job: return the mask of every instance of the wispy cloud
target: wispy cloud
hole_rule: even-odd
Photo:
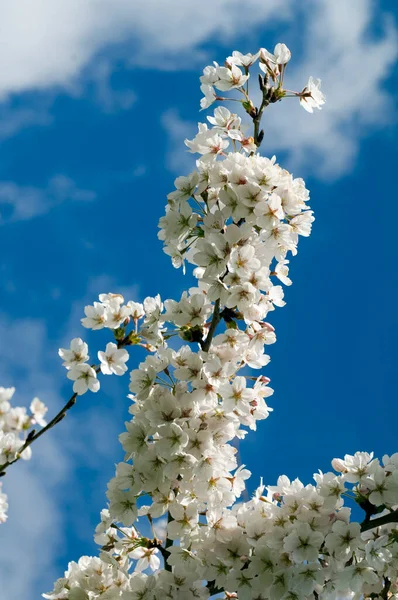
[[[197,127],[195,123],[182,119],[177,109],[170,109],[161,116],[161,122],[168,135],[168,151],[166,159],[166,166],[174,173],[181,173],[192,171],[195,167],[195,155],[188,152],[188,149],[183,142],[186,138],[191,139],[197,134]]]
[[[115,293],[122,294],[126,301],[133,300],[137,302],[144,300],[140,296],[140,289],[138,285],[131,285],[127,286],[116,282],[113,277],[103,273],[103,275],[92,277],[88,280],[84,296],[74,301],[70,308],[69,318],[65,324],[64,331],[62,334],[62,343],[67,345],[72,337],[83,337],[84,333],[89,334],[89,330],[85,329],[81,326],[81,318],[84,317],[84,307],[98,300],[99,293]]]
[[[67,201],[75,201],[82,202],[91,201],[96,198],[96,193],[91,190],[80,189],[72,179],[64,175],[56,175],[49,180],[46,188],[41,188],[30,186],[22,186],[10,181],[0,181],[0,224],[17,221],[28,220],[48,212],[53,208]]]
[[[80,94],[84,93],[84,89],[89,81],[94,90],[94,100],[101,108],[104,113],[109,114],[113,114],[117,112],[129,110],[137,100],[136,93],[130,89],[119,89],[114,81],[115,77],[119,69],[110,58],[102,58],[96,62],[85,72],[84,81],[80,83],[77,93]]]
[[[52,123],[52,118],[49,109],[49,102],[47,98],[47,101],[41,100],[39,104],[37,101],[19,107],[13,106],[13,102],[7,101],[0,103],[0,140],[9,138],[25,127],[30,126],[46,126]]]

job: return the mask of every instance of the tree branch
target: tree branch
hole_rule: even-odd
[[[172,546],[174,541],[167,537],[166,538],[166,539],[164,551],[164,555],[162,551],[162,555],[164,556],[164,566],[165,570],[170,572],[172,571],[172,567],[168,564],[167,559],[170,553],[169,554],[168,548]],[[168,511],[168,516],[167,523],[169,524],[173,519],[170,513],[170,511]]]
[[[26,439],[23,445],[14,459],[0,465],[0,477],[4,476],[7,468],[21,459],[21,453],[35,441],[41,437],[45,432],[49,430],[62,420],[66,415],[67,411],[76,403],[77,395],[75,392],[65,405],[49,423],[39,431],[37,433],[32,430]],[[119,349],[132,344],[132,336],[136,333],[131,332],[116,344]],[[93,366],[93,367],[97,374],[101,371],[99,366]]]
[[[363,532],[385,525],[393,523],[398,523],[398,509],[388,514],[377,518],[376,519],[366,520],[361,524],[361,532]]]
[[[5,471],[8,467],[21,459],[21,455],[23,451],[27,449],[31,444],[39,438],[47,431],[53,427],[58,423],[65,417],[68,410],[76,403],[77,395],[75,392],[64,406],[50,422],[38,432],[28,436],[20,450],[18,452],[17,456],[12,460],[8,461],[0,466],[0,476],[4,476],[6,474]]]
[[[206,587],[208,588],[210,595],[210,596],[221,593],[224,591],[223,589],[216,587],[214,579],[213,581],[208,582]]]
[[[265,78],[263,81],[260,75],[260,88],[262,92],[262,101],[260,107],[256,110],[256,114],[253,118],[254,130],[254,142],[258,148],[261,144],[263,137],[263,132],[260,132],[260,127],[262,116],[264,110],[270,103],[268,95],[269,92],[266,86]]]

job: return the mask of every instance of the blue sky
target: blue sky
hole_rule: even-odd
[[[23,405],[37,394],[55,413],[71,392],[56,351],[77,334],[91,343],[92,356],[109,341],[105,332],[89,334],[79,326],[84,305],[93,302],[99,292],[121,292],[135,301],[159,292],[163,298],[177,298],[192,280],[173,269],[157,238],[157,224],[175,177],[193,170],[194,160],[183,144],[184,137],[193,137],[199,119],[199,76],[203,67],[213,60],[221,61],[235,49],[248,52],[283,41],[294,51],[287,79],[291,88],[303,88],[309,75],[321,77],[328,102],[321,112],[309,116],[292,100],[271,107],[264,117],[264,153],[277,155],[278,162],[306,180],[316,218],[311,238],[301,240],[298,256],[292,262],[293,286],[286,291],[287,306],[271,314],[278,341],[270,350],[272,361],[264,372],[272,379],[274,412],[241,446],[241,458],[252,472],[252,488],[262,476],[271,485],[281,473],[309,482],[314,471],[329,469],[331,458],[360,450],[373,451],[379,456],[396,451],[396,340],[398,336],[395,214],[392,205],[395,195],[397,113],[394,98],[397,92],[398,16],[389,2],[329,0],[297,3],[292,0],[246,0],[244,9],[236,0],[185,2],[183,12],[179,0],[148,0],[139,9],[124,0],[81,1],[44,1],[14,0],[13,4],[1,3],[0,118],[0,385],[17,387],[15,403]],[[36,599],[61,575],[69,560],[97,552],[91,535],[105,501],[105,486],[122,454],[117,438],[128,415],[127,379],[105,378],[99,395],[84,395],[66,420],[34,446],[31,463],[15,465],[3,482],[10,499],[9,521],[3,526],[0,550],[0,588],[7,600]],[[134,367],[142,356],[131,354],[130,367]]]

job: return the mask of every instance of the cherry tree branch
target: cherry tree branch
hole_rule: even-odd
[[[47,431],[54,427],[58,423],[65,417],[68,410],[76,403],[77,395],[75,392],[68,401],[52,420],[44,427],[37,432],[33,429],[27,437],[23,445],[15,458],[1,465],[0,466],[0,476],[4,476],[7,468],[21,459],[21,455],[32,443],[38,439]]]
[[[363,532],[385,525],[393,523],[398,523],[398,509],[388,514],[377,518],[376,519],[366,520],[361,524],[361,532]]]
[[[6,474],[6,469],[11,465],[19,461],[22,457],[22,453],[44,434],[64,419],[68,411],[73,407],[76,402],[78,394],[75,392],[63,407],[48,424],[37,432],[33,430],[29,433],[23,445],[18,452],[15,458],[0,465],[0,478]],[[131,334],[127,334],[123,339],[118,342],[117,347],[122,348],[126,346],[132,345],[132,339]],[[101,371],[99,365],[93,367],[97,374]]]
[[[206,587],[208,588],[210,595],[211,596],[221,593],[224,591],[223,589],[219,588],[215,585],[215,580],[208,582]]]

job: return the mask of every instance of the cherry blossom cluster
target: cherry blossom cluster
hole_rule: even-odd
[[[294,94],[309,112],[325,103],[318,80],[310,79],[301,92],[287,92],[282,85],[291,51],[283,44],[278,44],[272,53],[262,49],[254,55],[232,54],[223,65],[207,66],[201,78],[202,109],[217,101],[227,101],[217,93],[235,90],[241,95],[241,106],[253,121],[253,135],[247,135],[240,116],[219,105],[193,140],[185,140],[190,151],[199,155],[193,173],[175,180],[175,190],[169,194],[165,217],[160,218],[160,238],[175,267],[193,264],[197,284],[177,299],[146,298],[142,304],[126,300],[119,294],[100,294],[99,301],[85,308],[84,328],[111,330],[113,338],[98,355],[99,364],[90,364],[88,345],[79,338],[72,340],[70,348],[59,350],[76,396],[99,389],[98,373],[125,375],[129,349],[136,345],[146,349],[145,359],[129,373],[130,419],[119,439],[126,454],[107,487],[108,507],[102,511],[94,539],[101,547],[99,557],[81,557],[56,583],[53,591],[43,596],[49,600],[123,600],[204,599],[219,593],[241,600],[334,600],[347,595],[351,598],[386,598],[398,593],[398,454],[383,457],[382,463],[363,451],[332,462],[335,472],[314,474],[314,484],[307,485],[281,477],[273,488],[261,484],[250,501],[241,501],[250,472],[238,461],[237,443],[273,411],[266,402],[273,392],[265,375],[257,373],[271,360],[264,348],[277,340],[273,326],[267,321],[269,312],[284,305],[282,285],[290,285],[289,257],[297,254],[299,236],[309,236],[314,218],[308,204],[309,194],[302,179],[295,178],[275,162],[258,154],[263,134],[259,125],[265,107]],[[258,61],[261,101],[257,108],[249,95],[250,68]],[[347,497],[364,510],[364,522],[351,522],[351,508],[343,504]]]
[[[274,307],[284,305],[282,286],[273,284],[275,280],[289,285],[287,252],[296,254],[299,235],[309,236],[314,217],[308,206],[308,192],[302,179],[295,179],[275,163],[275,158],[269,159],[256,155],[248,156],[233,151],[221,159],[205,165],[200,158],[198,165],[204,180],[197,171],[187,177],[176,179],[177,192],[170,194],[166,215],[160,219],[161,230],[159,237],[165,241],[165,252],[171,255],[175,266],[180,265],[185,258],[196,266],[195,272],[209,301],[218,301],[227,308],[242,315],[246,323],[261,322]],[[190,197],[197,207],[196,212],[189,202]],[[184,189],[184,196],[178,193]]]
[[[234,51],[222,67],[215,62],[203,70],[203,74],[200,79],[201,83],[201,90],[204,95],[201,101],[201,108],[205,109],[217,101],[223,101],[227,99],[217,94],[216,90],[225,91],[237,90],[244,96],[243,105],[249,113],[253,110],[254,106],[248,94],[249,87],[250,69],[258,60],[259,68],[264,74],[261,85],[262,91],[266,91],[269,102],[274,102],[290,95],[298,97],[304,109],[312,113],[314,108],[320,109],[325,102],[325,98],[320,89],[321,81],[310,76],[306,86],[299,92],[288,92],[283,89],[283,80],[287,64],[291,58],[291,53],[285,44],[279,43],[275,46],[273,54],[262,47],[257,53],[244,55],[238,51]]]
[[[197,523],[194,528],[188,515],[178,523],[180,544],[171,546],[163,556],[172,570],[160,569],[159,551],[161,539],[142,537],[134,527],[115,527],[109,511],[103,510],[95,538],[102,547],[100,558],[82,557],[78,564],[71,563],[64,577],[57,582],[53,592],[43,596],[51,600],[87,598],[127,599],[146,598],[161,599],[165,594],[171,598],[204,598],[227,589],[227,598],[277,600],[293,600],[351,598],[378,598],[387,589],[391,595],[398,594],[398,527],[391,522],[381,523],[398,507],[398,454],[383,457],[382,464],[370,454],[359,451],[356,455],[334,460],[332,464],[339,472],[318,473],[314,475],[315,484],[304,485],[297,479],[292,482],[284,475],[279,478],[276,486],[260,486],[249,502],[237,504],[228,509],[214,509],[213,518]],[[344,497],[350,497],[366,510],[366,518],[362,526],[356,522],[350,522],[350,508],[344,506]],[[146,575],[141,572],[147,569],[154,573]],[[386,589],[386,581],[393,582]]]
[[[37,398],[34,398],[30,405],[30,415],[25,407],[12,407],[11,400],[15,392],[15,388],[8,388],[0,387],[0,472],[2,472],[2,466],[7,463],[12,461],[18,456],[25,460],[31,459],[31,447],[24,447],[27,436],[34,425],[45,426],[46,424],[44,417],[47,411],[47,406]],[[2,492],[2,486],[0,483],[0,523],[6,522],[7,516],[7,511],[8,507],[6,494]]]

